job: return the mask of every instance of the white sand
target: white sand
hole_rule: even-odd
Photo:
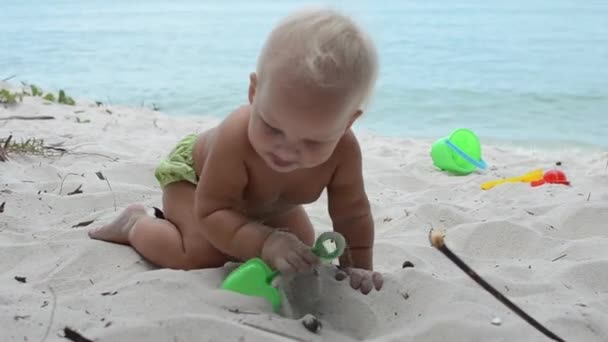
[[[346,341],[359,339],[385,341],[546,341],[545,337],[488,294],[427,241],[430,226],[446,231],[446,244],[493,285],[547,327],[568,341],[608,341],[608,176],[606,151],[584,151],[548,152],[484,146],[484,156],[494,169],[487,174],[452,177],[433,169],[428,153],[429,142],[391,139],[362,135],[366,181],[377,228],[376,266],[387,278],[384,290],[364,296],[333,280],[328,269],[321,269],[320,284],[310,277],[292,282],[290,303],[295,315],[314,313],[324,324],[319,336],[306,331],[299,320],[274,315],[265,301],[218,290],[218,286],[230,268],[186,272],[153,268],[129,247],[88,239],[86,230],[109,220],[132,201],[160,206],[160,190],[152,174],[156,164],[182,135],[212,126],[217,120],[167,116],[150,110],[112,106],[44,104],[39,98],[27,98],[14,108],[0,108],[0,117],[50,115],[57,119],[46,121],[0,120],[0,138],[13,134],[13,139],[44,138],[46,144],[59,144],[73,153],[57,157],[11,155],[8,162],[0,163],[0,203],[7,202],[0,218],[0,341],[41,341],[51,323],[47,341],[61,341],[66,325],[95,341],[290,341],[281,334],[303,341]],[[551,168],[559,159],[573,186],[547,185],[535,189],[526,184],[506,184],[486,192],[479,189],[481,182],[499,176],[515,176],[537,168]],[[320,232],[331,228],[324,197],[308,211]],[[75,227],[79,222],[96,220],[87,227]],[[95,175],[100,170],[113,188]],[[14,276],[27,277],[27,283],[16,282]],[[401,269],[406,259],[416,267]],[[81,185],[82,194],[67,195]],[[312,285],[314,291],[297,290]],[[502,325],[491,324],[498,317]],[[91,122],[78,123],[77,118]]]

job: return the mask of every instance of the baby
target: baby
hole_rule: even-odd
[[[377,57],[374,45],[352,20],[332,10],[301,10],[286,18],[272,31],[259,56],[256,73],[251,73],[248,94],[249,104],[237,109],[217,126],[199,135],[185,136],[154,172],[163,190],[163,215],[150,216],[142,205],[130,205],[112,223],[89,231],[91,238],[130,245],[149,261],[159,266],[177,269],[218,268],[228,261],[244,261],[257,256],[282,273],[310,272],[320,261],[310,250],[315,238],[315,232],[303,205],[318,200],[322,192],[327,188],[328,208],[334,230],[345,237],[347,248],[340,261],[339,281],[349,276],[351,287],[367,294],[374,288],[379,291],[384,283],[381,274],[373,271],[374,224],[363,182],[361,150],[350,126],[360,117],[374,86],[377,74]]]

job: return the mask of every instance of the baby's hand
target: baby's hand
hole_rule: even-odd
[[[282,273],[302,273],[312,271],[313,268],[318,265],[319,261],[318,257],[313,254],[310,247],[301,242],[296,236],[288,232],[276,230],[269,235],[264,244],[260,257],[272,267]]]
[[[367,294],[374,288],[379,291],[383,285],[383,278],[381,274],[377,272],[371,271],[365,269],[355,268],[344,268],[338,272],[335,276],[336,280],[341,281],[350,276],[350,286],[356,290],[360,290],[362,294]]]

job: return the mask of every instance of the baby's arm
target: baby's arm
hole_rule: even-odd
[[[243,156],[245,143],[238,122],[234,122],[236,118],[231,118],[217,128],[215,139],[202,169],[196,191],[195,208],[197,217],[209,242],[224,253],[242,260],[246,260],[260,255],[264,242],[273,231],[270,227],[254,222],[235,210],[242,202],[243,193],[248,181],[248,177]]]
[[[373,270],[374,223],[368,199],[365,192],[362,171],[362,160],[360,148],[356,139],[352,133],[347,133],[343,140],[338,146],[339,150],[336,152],[340,159],[333,177],[328,187],[328,199],[329,213],[333,224],[334,230],[340,233],[345,237],[347,244],[347,250],[340,259],[340,265],[344,267],[350,267]]]
[[[305,272],[313,268],[318,261],[311,249],[291,233],[283,232],[251,220],[239,211],[243,206],[244,192],[248,182],[248,176],[245,160],[246,153],[253,153],[247,139],[246,130],[246,121],[238,122],[239,116],[226,121],[218,127],[215,138],[201,172],[196,192],[195,214],[205,237],[213,246],[225,254],[244,261],[254,257],[260,257],[272,267],[282,272]]]

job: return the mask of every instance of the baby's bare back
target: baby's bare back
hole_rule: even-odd
[[[205,165],[211,154],[216,150],[227,150],[218,146],[219,142],[230,140],[231,148],[229,153],[223,152],[222,159],[231,159],[238,158],[241,162],[229,164],[241,165],[245,170],[247,180],[245,185],[238,194],[225,194],[238,200],[231,209],[236,210],[253,220],[261,222],[267,221],[292,209],[298,205],[311,203],[317,200],[330,182],[337,165],[336,153],[326,162],[314,168],[302,169],[287,173],[282,173],[272,170],[254,150],[247,137],[247,129],[249,121],[249,112],[248,107],[243,107],[225,119],[222,123],[226,127],[215,127],[202,133],[198,139],[194,148],[193,157],[197,176],[201,177],[203,168],[221,169],[221,172],[234,174],[235,182],[243,170],[222,168],[222,165]],[[226,191],[238,188],[226,184]],[[231,137],[220,137],[219,134],[227,134]],[[231,177],[221,177],[226,180]]]

